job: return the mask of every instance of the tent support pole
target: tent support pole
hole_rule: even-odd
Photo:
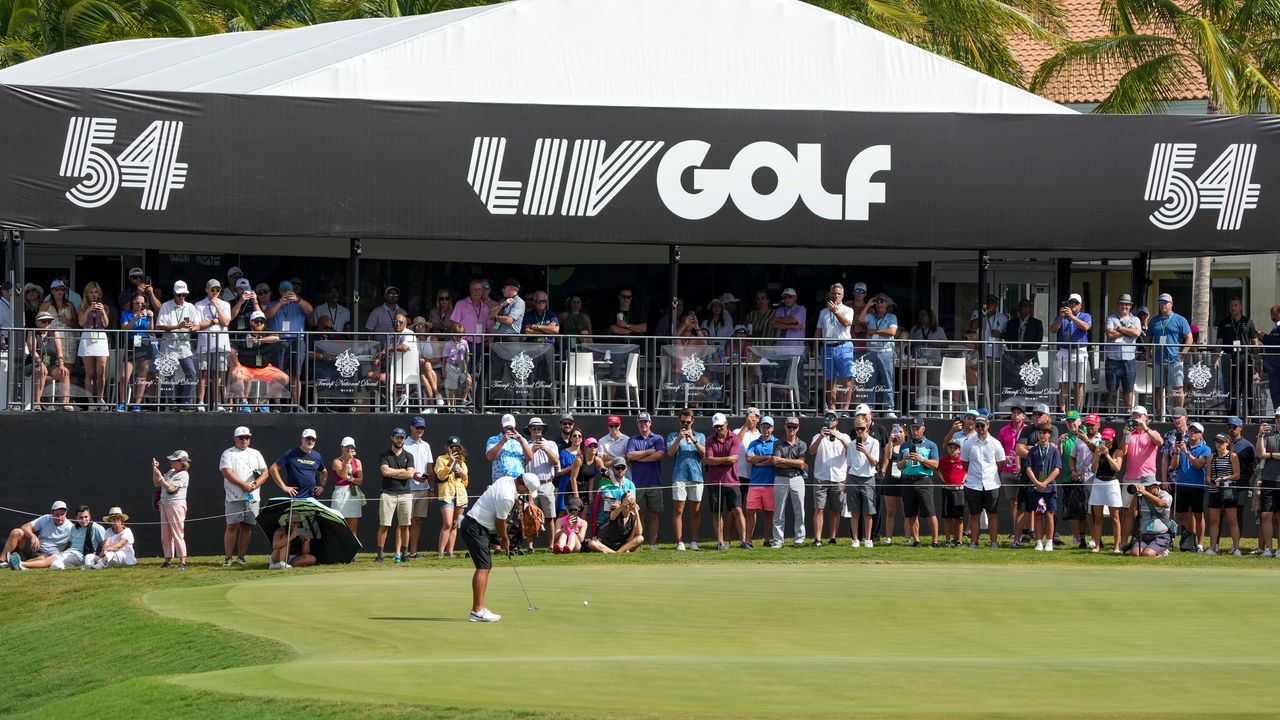
[[[348,283],[351,319],[351,331],[358,331],[363,327],[360,321],[359,303],[360,299],[359,285],[360,281],[359,267],[362,245],[360,238],[352,237],[350,241],[350,254],[348,268]]]
[[[1151,254],[1147,252],[1140,252],[1133,261],[1132,270],[1131,291],[1135,304],[1134,308],[1148,306],[1147,290],[1149,283],[1149,270],[1151,258]]]
[[[983,312],[986,306],[986,299],[990,292],[990,259],[989,252],[984,249],[978,251],[978,273],[979,339],[989,341],[993,340],[988,329],[989,324]],[[984,345],[978,354],[979,384],[978,391],[979,405],[993,407],[999,403],[992,405],[989,396],[990,387],[988,373],[988,366],[987,347]]]
[[[681,246],[673,244],[668,246],[669,253],[670,304],[669,309],[671,320],[671,331],[673,335],[677,327],[679,319],[675,315],[678,302],[678,286],[679,268],[681,257]]]
[[[14,327],[20,327],[25,324],[25,304],[22,289],[25,284],[25,250],[23,233],[18,230],[5,229],[0,231],[6,267],[5,278],[12,282],[11,306]],[[19,372],[14,372],[15,365],[13,358],[21,356],[16,354],[22,346],[21,333],[14,333],[8,339],[10,366],[8,378],[10,384],[5,394],[8,398],[9,406],[20,407],[25,399],[22,395],[24,387],[21,365],[17,365]]]

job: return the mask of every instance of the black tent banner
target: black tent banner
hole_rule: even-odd
[[[0,86],[0,113],[7,125],[0,139],[0,228],[346,237],[865,248],[1026,249],[1216,253],[1272,251],[1280,208],[1280,117],[1007,115],[637,108],[368,101],[313,98]]]

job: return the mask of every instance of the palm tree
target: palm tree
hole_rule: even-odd
[[[1280,70],[1280,3],[1275,0],[1198,0],[1183,7],[1170,0],[1103,0],[1100,11],[1108,23],[1111,35],[1067,43],[1059,53],[1044,62],[1033,76],[1030,89],[1039,93],[1054,79],[1077,68],[1096,73],[1119,67],[1123,71],[1110,94],[1093,110],[1097,113],[1143,114],[1163,112],[1179,88],[1198,73],[1205,79],[1209,114],[1238,114],[1280,111],[1280,90],[1276,89]],[[1191,322],[1202,328],[1200,343],[1207,343],[1211,258],[1199,257],[1194,264]]]
[[[189,36],[214,29],[198,22],[198,16],[180,0],[0,0],[0,68],[36,57],[66,49],[115,40],[145,37]]]

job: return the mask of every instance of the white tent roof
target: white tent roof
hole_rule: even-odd
[[[832,13],[796,0],[516,0],[503,4],[403,18],[355,20],[287,30],[220,34],[206,37],[120,41],[61,52],[0,71],[0,84],[417,101],[453,101],[577,105],[909,112],[1070,113],[1068,109]]]

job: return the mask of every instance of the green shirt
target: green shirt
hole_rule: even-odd
[[[1074,445],[1081,440],[1077,434],[1068,432],[1066,438],[1061,441],[1059,449],[1063,459],[1064,467],[1063,473],[1059,477],[1057,482],[1061,484],[1077,484],[1078,482],[1072,475],[1074,468],[1075,460],[1073,456]]]

